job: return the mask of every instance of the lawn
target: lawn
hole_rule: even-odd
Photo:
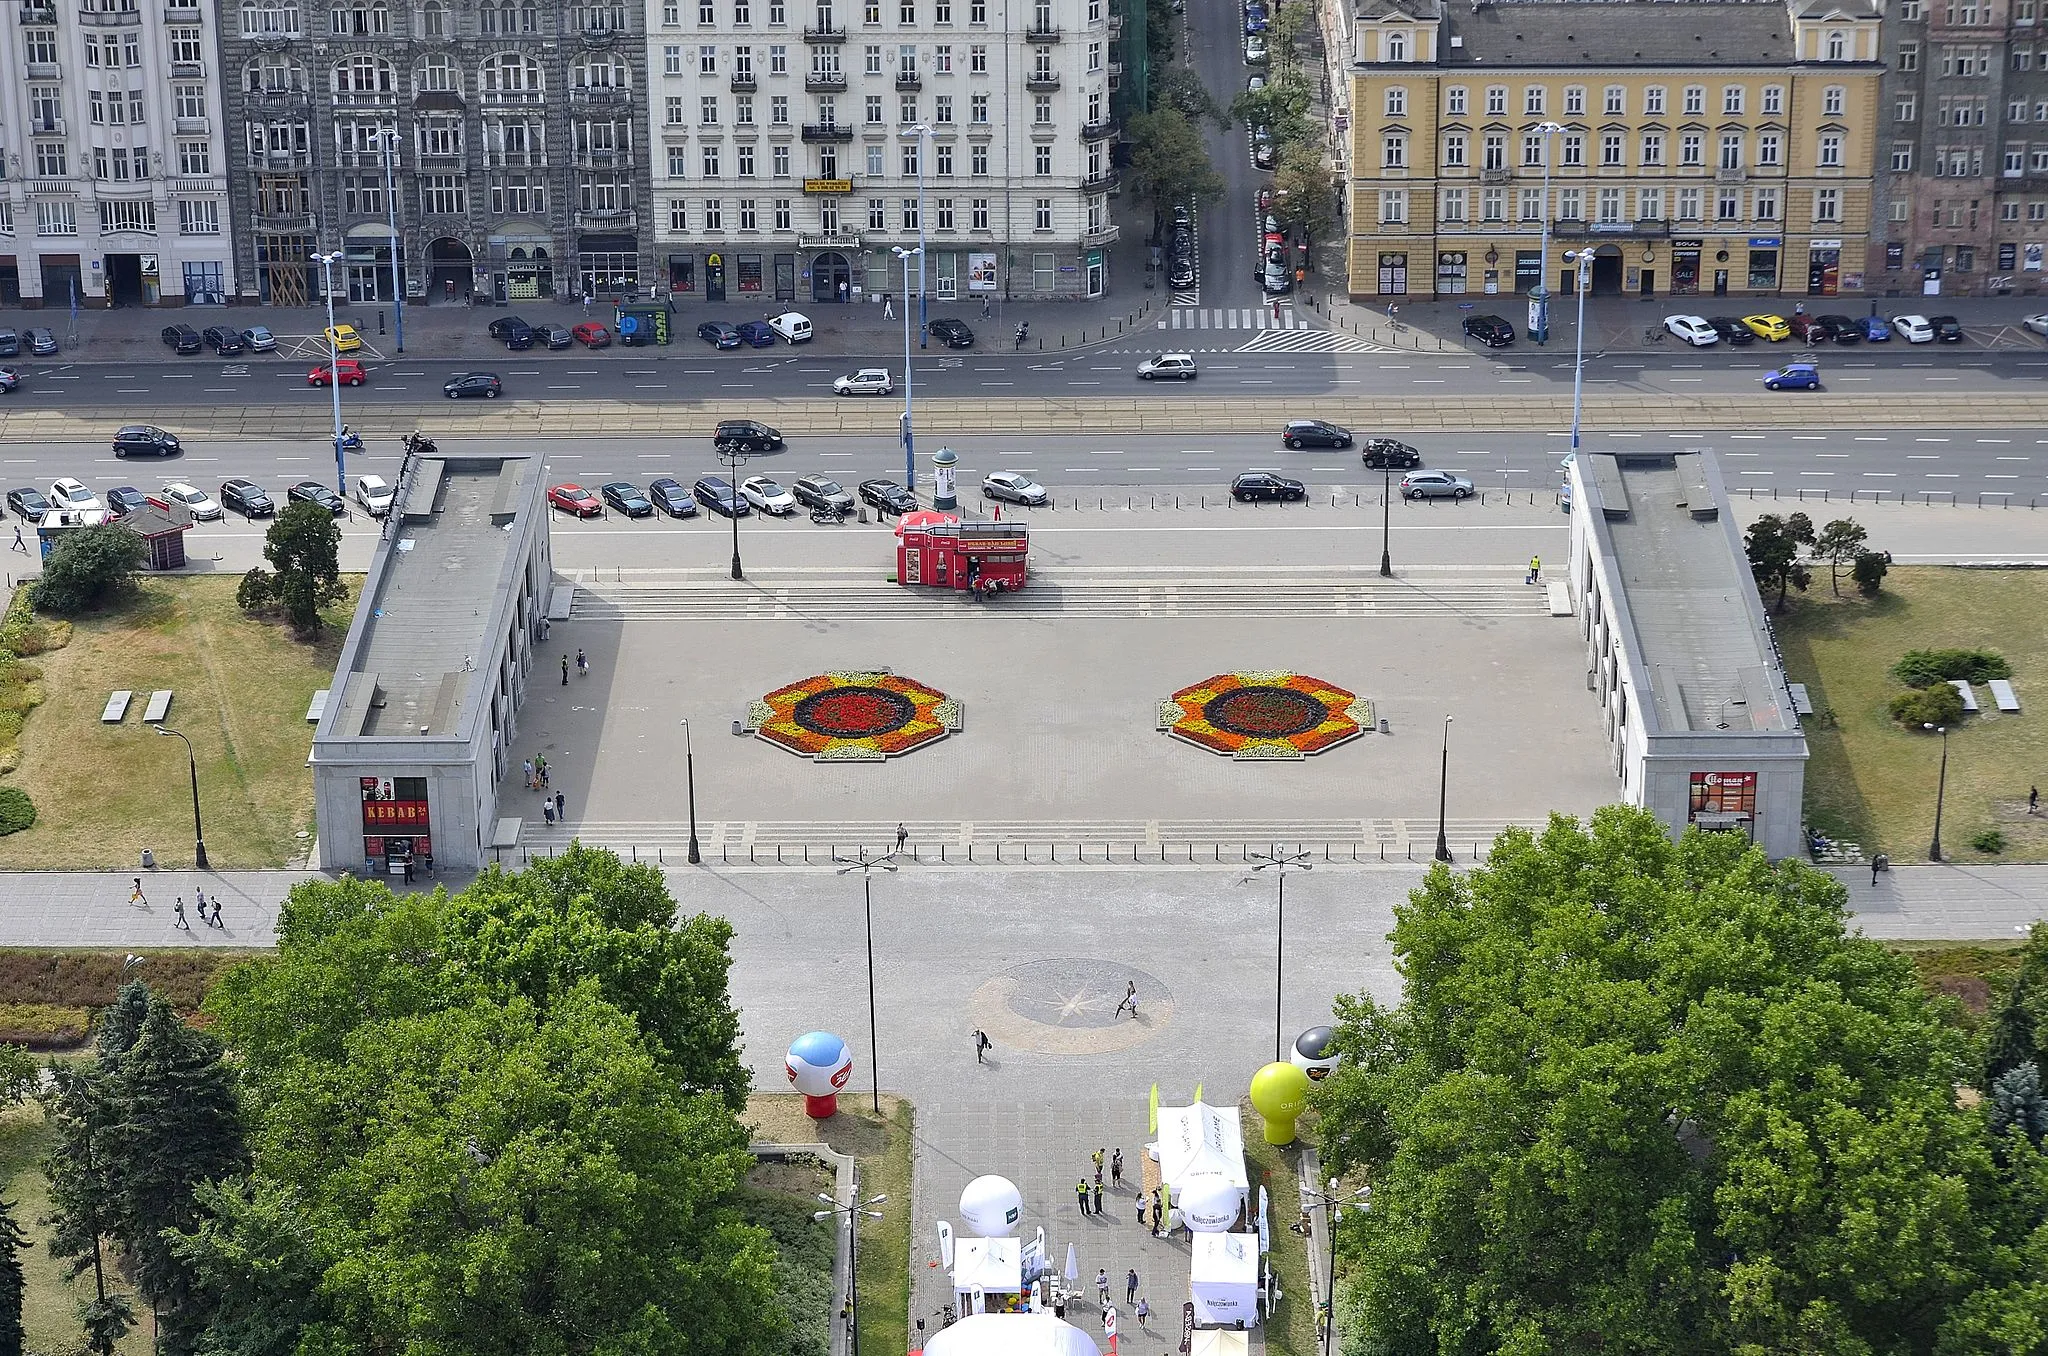
[[[2048,780],[2048,587],[2048,571],[1899,567],[1891,571],[1878,598],[1831,597],[1824,577],[1775,620],[1789,678],[1806,684],[1820,718],[1809,720],[1804,810],[1811,826],[1903,863],[1926,861],[1934,823],[1941,744],[1937,737],[1900,728],[1888,718],[1887,701],[1902,688],[1888,673],[1908,649],[1989,648],[2007,658],[2026,714],[2000,716],[1983,687],[1976,692],[1984,710],[1951,732],[1942,833],[1944,855],[1953,861],[2048,861],[2048,815],[2026,815],[2028,787]],[[2003,853],[1986,855],[1970,846],[1979,833],[1994,828],[2007,839]]]
[[[1320,1350],[1317,1318],[1310,1283],[1308,1251],[1310,1240],[1288,1229],[1302,1215],[1298,1170],[1302,1140],[1291,1146],[1273,1146],[1263,1140],[1263,1120],[1247,1098],[1240,1107],[1245,1132],[1245,1151],[1250,1164],[1249,1179],[1254,1190],[1263,1184],[1270,1194],[1268,1217],[1272,1247],[1269,1258],[1283,1297],[1264,1327],[1266,1349],[1282,1356],[1317,1356]]]
[[[322,637],[309,644],[296,643],[281,624],[248,619],[235,603],[236,577],[147,577],[131,601],[105,614],[77,619],[69,645],[39,657],[48,699],[29,718],[21,738],[22,763],[8,781],[30,793],[39,814],[33,827],[0,840],[0,869],[131,867],[148,846],[165,866],[188,866],[193,856],[190,787],[185,741],[152,736],[140,719],[150,691],[169,688],[176,693],[167,724],[189,738],[196,754],[209,861],[216,868],[279,867],[303,857],[311,845],[312,783],[305,765],[312,733],[303,716],[315,690],[328,687],[353,606],[353,596],[329,609]],[[137,695],[122,725],[102,725],[99,718],[110,692],[123,688]]]

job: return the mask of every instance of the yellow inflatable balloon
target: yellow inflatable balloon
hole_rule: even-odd
[[[1275,1062],[1265,1066],[1256,1073],[1250,1084],[1250,1100],[1264,1121],[1264,1138],[1269,1144],[1280,1145],[1291,1144],[1296,1138],[1296,1121],[1305,1108],[1310,1082],[1305,1072],[1291,1063]]]

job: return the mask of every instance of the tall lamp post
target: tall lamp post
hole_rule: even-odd
[[[701,858],[694,793],[694,766],[690,724],[687,718],[678,718],[684,731],[686,742],[686,778],[689,830],[687,860],[689,864],[701,864]]]
[[[1313,1206],[1323,1209],[1326,1250],[1326,1268],[1323,1274],[1324,1320],[1322,1347],[1323,1356],[1330,1356],[1335,1321],[1334,1284],[1335,1224],[1341,1216],[1342,1206],[1355,1202],[1369,1202],[1371,1186],[1361,1187],[1347,1194],[1339,1195],[1340,1181],[1330,1177],[1325,1191],[1304,1191],[1300,1193],[1304,1211]]]
[[[1439,820],[1435,850],[1435,860],[1448,863],[1453,860],[1447,841],[1446,828],[1448,761],[1448,738],[1453,720],[1453,716],[1445,715],[1443,727],[1442,759],[1440,773]]]
[[[1948,732],[1945,726],[1926,724],[1922,728],[1941,734],[1942,750],[1937,796],[1937,805],[1929,856],[1930,862],[1940,862],[1944,860],[1941,844],[1941,824],[1945,799],[1945,782],[1948,757]]]
[[[1571,432],[1571,451],[1574,456],[1579,449],[1582,405],[1584,356],[1584,321],[1585,301],[1591,286],[1593,251],[1588,248],[1573,252],[1566,252],[1565,259],[1574,263],[1574,289],[1577,295],[1576,344],[1573,391],[1573,412]]]
[[[744,502],[739,493],[737,472],[749,461],[749,454],[737,444],[726,444],[717,448],[715,454],[720,462],[730,473],[730,487],[735,498],[734,511],[730,515],[732,538],[732,551],[730,563],[730,578],[736,581],[744,579],[740,553],[738,527],[738,507]]]
[[[1551,138],[1565,129],[1555,121],[1545,121],[1534,129],[1543,136],[1543,190],[1538,280],[1531,292],[1532,311],[1530,321],[1531,336],[1538,344],[1547,344],[1549,321],[1547,276],[1551,227]]]
[[[1390,554],[1390,511],[1391,489],[1391,467],[1383,465],[1383,530],[1382,553],[1379,569],[1380,577],[1393,577]]]
[[[404,354],[403,319],[404,292],[402,287],[400,258],[401,246],[397,222],[394,171],[394,157],[398,148],[399,134],[397,127],[382,128],[376,135],[382,150],[387,192],[387,215],[390,238],[390,254],[396,350],[398,354]]]
[[[905,397],[901,436],[906,462],[906,488],[914,493],[916,482],[916,468],[914,451],[912,354],[910,339],[910,308],[906,294],[904,308],[904,373]],[[892,252],[899,260],[907,295],[910,258],[915,257],[919,260],[920,292],[922,292],[923,248],[922,244],[914,248],[893,247]],[[922,209],[920,205],[920,229],[922,229]]]
[[[928,346],[926,268],[925,262],[927,238],[925,215],[925,164],[927,144],[934,131],[929,125],[920,122],[906,129],[906,134],[917,138],[918,245],[916,252],[918,257],[918,348],[923,349]]]
[[[861,848],[853,859],[835,855],[834,861],[840,864],[839,876],[855,871],[861,872],[863,880],[865,930],[866,934],[868,1002],[870,1022],[871,1081],[873,1108],[879,1115],[879,1060],[876,1015],[872,923],[871,875],[875,868],[890,872],[897,871],[894,851],[871,856],[866,848]]]
[[[345,448],[341,415],[340,382],[338,371],[338,346],[334,336],[335,324],[332,267],[344,258],[344,252],[337,250],[326,254],[316,253],[311,257],[322,265],[327,317],[327,338],[330,351],[330,383],[333,417],[333,436],[337,473],[336,491],[338,495],[346,496]]]
[[[208,856],[203,838],[203,828],[196,768],[196,757],[190,740],[180,732],[160,723],[155,728],[160,736],[177,737],[185,743],[188,751],[188,763],[194,819],[195,845],[195,867],[204,870],[209,869]]]
[[[850,1337],[850,1356],[858,1356],[857,1221],[863,1214],[872,1219],[882,1219],[882,1213],[869,1208],[886,1202],[888,1198],[885,1193],[861,1200],[857,1167],[849,1201],[842,1204],[829,1194],[815,1193],[830,1208],[813,1212],[813,1219],[820,1222],[833,1215],[845,1215],[849,1226],[849,1279],[848,1326]]]
[[[1273,869],[1278,878],[1278,905],[1276,917],[1275,1045],[1274,1062],[1283,1060],[1285,1046],[1282,1031],[1282,999],[1284,971],[1284,911],[1285,881],[1290,870],[1310,870],[1313,866],[1307,851],[1284,852],[1281,845],[1275,843],[1267,853],[1252,855],[1254,873]]]

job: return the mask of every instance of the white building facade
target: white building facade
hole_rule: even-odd
[[[0,304],[36,307],[225,305],[235,290],[227,190],[215,0],[77,0],[60,5],[32,2],[18,6],[0,30],[0,268]]]
[[[859,302],[916,291],[917,259],[901,264],[891,250],[925,244],[926,294],[933,303],[1089,297],[1105,291],[1116,228],[1111,223],[1114,54],[1111,0],[646,0],[656,269],[672,300],[768,310],[778,303]]]

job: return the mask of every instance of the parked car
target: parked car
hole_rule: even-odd
[[[834,379],[832,386],[837,395],[846,396],[861,394],[886,396],[893,392],[893,384],[889,371],[884,368],[866,368],[849,375],[843,375]]]
[[[1420,466],[1423,459],[1416,448],[1394,439],[1383,437],[1376,437],[1365,440],[1362,453],[1362,463],[1368,469],[1405,469]]]
[[[359,359],[348,358],[336,359],[332,364],[322,363],[308,369],[307,380],[309,386],[326,386],[337,375],[342,385],[353,387],[362,385],[366,378],[366,371]]]
[[[1255,167],[1261,169],[1272,169],[1276,154],[1274,141],[1270,126],[1266,124],[1260,124],[1252,130],[1250,142],[1252,160]]]
[[[799,312],[789,311],[771,318],[768,323],[774,332],[792,345],[809,341],[813,336],[813,325],[809,318]]]
[[[608,347],[613,341],[612,333],[606,325],[598,322],[582,322],[573,327],[571,332],[575,339],[593,349]]]
[[[633,518],[651,516],[654,510],[653,502],[633,483],[622,481],[605,482],[600,488],[600,493],[606,505]]]
[[[1742,323],[1757,337],[1770,342],[1781,342],[1792,338],[1792,331],[1784,318],[1775,314],[1761,313],[1742,317]]]
[[[187,324],[173,324],[163,328],[161,332],[162,342],[179,354],[196,353],[201,350],[202,343],[200,333]]]
[[[394,501],[394,490],[382,477],[372,474],[357,476],[353,483],[353,493],[356,500],[371,517],[383,517],[391,511]]]
[[[326,328],[324,332],[337,353],[348,353],[360,350],[363,346],[361,338],[352,324],[340,323]]]
[[[1907,314],[1894,317],[1892,323],[1898,335],[1913,344],[1928,343],[1934,341],[1934,329],[1925,316],[1914,314]]]
[[[276,505],[269,495],[257,484],[245,478],[232,478],[223,482],[220,488],[219,501],[224,508],[238,511],[245,519],[274,516],[276,512]]]
[[[959,319],[947,317],[931,320],[927,326],[927,333],[948,348],[970,348],[974,342],[974,335],[971,329]]]
[[[1666,317],[1663,323],[1665,330],[1695,347],[1707,347],[1718,343],[1719,336],[1703,317],[1681,314]]]
[[[1861,319],[1861,325],[1864,339],[1868,342],[1887,342],[1893,337],[1889,322],[1883,316],[1871,315]]]
[[[785,445],[784,437],[778,430],[754,420],[724,420],[715,427],[714,444],[718,450],[736,450],[751,453],[760,453],[781,450]]]
[[[985,476],[982,486],[982,493],[985,498],[1028,506],[1040,506],[1049,502],[1049,494],[1042,485],[1019,473],[999,471]]]
[[[2022,322],[2024,328],[2039,335],[2048,336],[2048,313],[2026,316]]]
[[[161,490],[161,497],[175,504],[183,505],[197,522],[223,518],[223,510],[218,501],[193,485],[182,482],[173,482],[164,485]]]
[[[121,486],[109,490],[104,497],[108,513],[115,518],[125,517],[148,504],[148,497],[136,486]]]
[[[533,327],[520,316],[510,315],[492,319],[487,328],[488,335],[505,343],[509,349],[526,349],[531,347],[533,340]]]
[[[1197,365],[1193,355],[1186,353],[1163,353],[1141,361],[1137,368],[1138,378],[1149,381],[1162,379],[1193,380],[1197,375]]]
[[[718,476],[706,476],[698,479],[693,486],[693,495],[699,504],[710,511],[729,518],[750,515],[750,507],[727,480]]]
[[[1754,343],[1757,336],[1746,324],[1732,317],[1722,316],[1706,317],[1709,325],[1722,342],[1736,346],[1742,346]]]
[[[1516,331],[1511,322],[1497,315],[1482,314],[1467,316],[1462,323],[1462,330],[1465,335],[1490,348],[1500,348],[1509,346],[1515,341]]]
[[[1170,257],[1166,269],[1169,287],[1186,287],[1194,285],[1198,279],[1198,272],[1194,256],[1190,253],[1186,255]]]
[[[1412,500],[1430,497],[1449,497],[1459,500],[1472,495],[1474,487],[1470,480],[1441,471],[1420,470],[1411,472],[1400,482],[1400,490],[1404,497]]]
[[[838,483],[822,475],[812,475],[800,478],[793,483],[790,489],[799,503],[806,508],[844,514],[854,512],[856,502]]]
[[[563,350],[571,347],[575,338],[568,327],[552,323],[544,323],[534,328],[535,341],[550,350]]]
[[[44,357],[57,355],[60,351],[59,343],[51,330],[45,327],[30,327],[25,332],[25,338],[32,356]]]
[[[31,522],[40,522],[43,516],[51,507],[47,498],[38,491],[30,487],[22,487],[7,491],[6,504],[9,510]]]
[[[237,356],[245,352],[247,345],[239,332],[231,327],[218,325],[209,327],[202,332],[202,340],[213,349],[217,356]]]
[[[742,342],[746,347],[757,348],[771,347],[776,343],[777,336],[771,327],[764,321],[755,320],[741,323],[737,328]]]
[[[1267,47],[1264,36],[1260,34],[1248,34],[1243,43],[1243,60],[1246,65],[1264,65],[1268,59]]]
[[[699,324],[696,331],[697,337],[720,350],[740,348],[742,341],[737,327],[729,322],[719,321],[706,321]]]
[[[274,334],[267,326],[254,325],[241,330],[241,336],[247,348],[253,352],[269,352],[277,349],[277,342]]]
[[[319,481],[303,480],[288,487],[286,494],[288,503],[314,503],[326,509],[334,516],[343,516],[347,511],[346,503],[334,490]]]
[[[18,369],[8,366],[0,366],[0,394],[11,394],[18,388],[21,379]]]
[[[1305,487],[1303,482],[1270,472],[1252,471],[1237,475],[1229,488],[1232,498],[1242,502],[1273,500],[1284,502],[1305,500]]]
[[[1816,365],[1808,363],[1791,363],[1780,369],[1769,372],[1761,379],[1767,390],[1794,389],[1818,390],[1821,386],[1820,374]]]
[[[1838,314],[1828,314],[1819,317],[1809,332],[1813,342],[1832,342],[1838,345],[1848,345],[1860,343],[1864,337],[1862,328],[1853,318]]]
[[[697,512],[697,506],[689,491],[672,478],[663,477],[652,481],[648,487],[647,496],[656,508],[674,518],[694,517]]]
[[[901,514],[916,511],[920,506],[915,496],[897,482],[887,479],[871,479],[861,482],[857,487],[859,498],[870,506],[885,514]]]
[[[546,500],[550,508],[572,514],[580,518],[600,516],[602,512],[602,505],[596,496],[579,484],[566,482],[549,487],[546,493]]]
[[[752,507],[764,513],[783,516],[796,513],[797,502],[794,496],[771,477],[757,475],[748,478],[739,486],[741,495]]]
[[[181,441],[174,435],[157,427],[145,425],[130,425],[119,428],[113,438],[112,449],[117,458],[133,455],[152,455],[163,456],[179,454],[182,450]]]
[[[0,328],[0,357],[15,357],[21,354],[21,340],[19,334],[12,328]]]
[[[1283,445],[1291,449],[1309,447],[1350,448],[1354,440],[1351,430],[1325,421],[1312,419],[1290,420],[1283,429],[1282,438]]]
[[[1966,336],[1959,319],[1952,315],[1939,315],[1930,318],[1929,323],[1938,342],[1949,343],[1961,342]]]
[[[1786,321],[1792,335],[1804,342],[1827,342],[1831,337],[1827,332],[1821,317],[1800,312],[1797,312]]]
[[[1244,7],[1244,22],[1246,34],[1266,32],[1268,25],[1268,16],[1265,6],[1257,0],[1251,0]]]
[[[445,383],[442,390],[447,398],[454,399],[478,396],[495,399],[502,393],[502,383],[495,374],[483,373],[471,373],[455,376]]]

